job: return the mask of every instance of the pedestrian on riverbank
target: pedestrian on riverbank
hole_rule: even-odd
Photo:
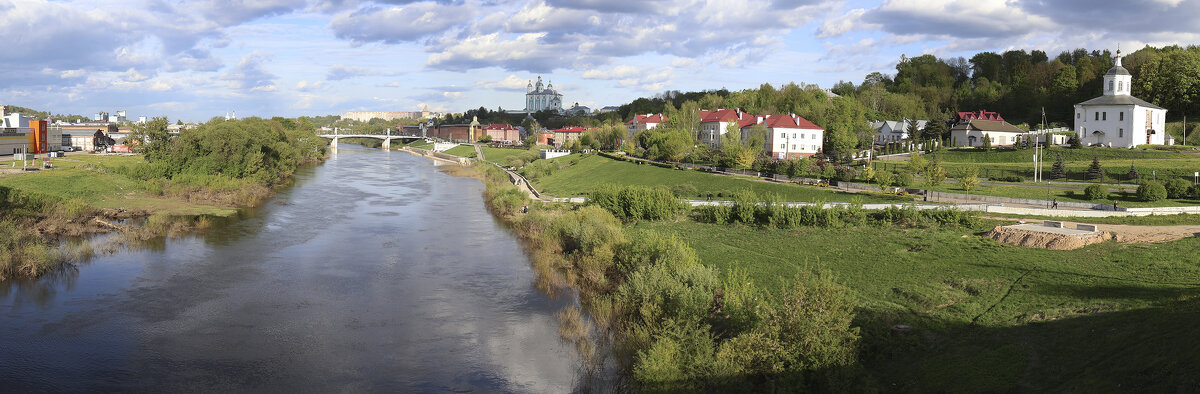
[[[1052,202],[1052,209],[1058,209],[1058,203],[1056,198],[1054,198]]]

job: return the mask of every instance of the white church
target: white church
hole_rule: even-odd
[[[1075,133],[1084,145],[1132,148],[1138,145],[1149,144],[1163,145],[1173,141],[1165,132],[1165,117],[1167,110],[1130,95],[1132,75],[1121,65],[1121,54],[1118,49],[1115,59],[1115,65],[1104,75],[1104,92],[1102,96],[1075,105]]]
[[[544,86],[540,75],[535,86],[531,80],[527,86],[526,101],[525,112],[531,113],[549,109],[562,113],[562,95],[554,90],[552,82]]]

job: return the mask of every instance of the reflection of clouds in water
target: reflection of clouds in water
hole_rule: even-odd
[[[503,371],[507,379],[509,391],[545,393],[560,393],[572,391],[578,371],[578,364],[571,349],[558,340],[557,321],[552,315],[531,315],[520,321],[510,319],[506,324],[497,327],[493,335],[484,339],[488,357],[492,364]]]

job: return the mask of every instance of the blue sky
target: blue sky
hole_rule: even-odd
[[[667,90],[740,89],[771,83],[803,82],[828,87],[840,80],[859,82],[871,71],[892,73],[899,56],[931,53],[941,57],[968,56],[983,50],[1039,49],[1053,55],[1072,48],[1107,49],[1200,43],[1200,2],[1177,0],[1092,1],[1088,0],[758,0],[736,1],[662,0],[548,0],[526,1],[466,0],[226,0],[222,1],[0,0],[0,35],[7,47],[0,61],[0,102],[62,113],[89,114],[102,111],[200,121],[235,110],[239,116],[288,116],[337,114],[346,111],[412,111],[427,105],[431,110],[457,112],[477,107],[516,109],[523,107],[525,83],[541,74],[563,94],[565,103],[592,106],[617,105]]]

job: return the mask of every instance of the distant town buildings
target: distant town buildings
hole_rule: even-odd
[[[426,119],[434,117],[440,117],[444,115],[443,113],[430,111],[427,106],[420,111],[407,112],[405,111],[391,112],[345,112],[340,117],[341,120],[352,120],[362,122],[368,122],[372,119],[381,119],[387,121],[406,119]]]
[[[1167,138],[1165,131],[1165,118],[1167,110],[1131,95],[1131,74],[1122,65],[1121,53],[1118,49],[1113,66],[1104,77],[1104,90],[1102,96],[1076,104],[1074,121],[1076,136],[1085,144],[1129,148],[1144,144],[1167,144],[1171,139]]]

